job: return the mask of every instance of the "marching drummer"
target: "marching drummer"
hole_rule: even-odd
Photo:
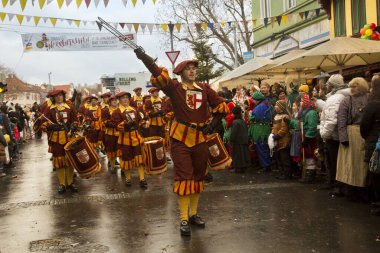
[[[108,110],[110,97],[112,96],[112,94],[111,92],[108,92],[104,93],[99,97],[103,100],[98,108],[100,117],[99,121],[100,123],[99,143],[102,152],[104,152],[105,146],[105,134],[104,123],[102,118],[102,114],[103,110]]]
[[[116,164],[118,145],[118,139],[119,133],[117,129],[115,124],[111,121],[111,116],[116,109],[118,109],[118,101],[116,97],[117,96],[111,96],[109,99],[109,106],[105,107],[102,111],[101,116],[102,120],[103,128],[105,132],[104,144],[110,166],[111,172],[112,174],[116,173],[116,167],[115,169]]]
[[[46,111],[45,109],[45,116],[47,119],[42,126],[42,130],[49,132],[49,138],[48,138],[53,156],[53,165],[57,172],[59,183],[58,193],[62,194],[69,188],[73,193],[78,191],[77,187],[73,183],[73,169],[69,164],[65,155],[64,145],[69,141],[69,132],[76,132],[78,123],[76,115],[73,109],[65,103],[65,91],[61,90],[55,90],[50,93],[50,98],[52,103]]]
[[[142,89],[141,87],[137,87],[132,90],[136,93],[135,94],[130,102],[130,105],[133,107],[137,108],[141,108],[143,106],[143,102]]]
[[[204,189],[204,180],[209,152],[206,142],[206,135],[212,132],[218,125],[224,114],[228,113],[229,109],[224,101],[211,87],[206,84],[198,84],[195,82],[197,71],[198,61],[194,60],[189,60],[182,62],[176,66],[173,73],[181,76],[181,82],[170,78],[167,70],[156,65],[154,60],[144,52],[143,48],[139,48],[135,50],[137,56],[144,64],[152,74],[151,83],[170,97],[173,105],[174,117],[170,131],[171,143],[171,154],[174,165],[174,185],[173,190],[178,196],[178,200],[180,211],[180,231],[181,235],[187,236],[191,235],[190,224],[204,228],[205,224],[204,220],[198,215],[197,210],[200,194]],[[210,116],[209,105],[213,116],[212,121],[208,124],[205,123]]]
[[[99,146],[100,123],[100,114],[98,102],[98,98],[96,96],[92,95],[90,98],[90,104],[87,108],[85,115],[85,123],[86,135],[87,139],[93,147],[96,150]]]
[[[91,100],[91,96],[84,97],[84,101],[79,107],[77,111],[77,117],[80,124],[82,124],[84,120],[87,109],[89,107]]]
[[[145,100],[145,110],[147,114],[148,114],[150,119],[149,134],[150,137],[154,136],[158,136],[164,138],[165,138],[165,134],[164,130],[165,124],[164,117],[164,113],[162,109],[162,101],[160,97],[159,96],[159,89],[155,87],[149,89],[149,92],[151,95],[150,99]]]
[[[137,168],[139,176],[141,188],[146,189],[147,187],[147,183],[145,179],[144,164],[142,154],[143,139],[138,130],[142,120],[139,113],[130,104],[131,94],[123,91],[115,95],[119,100],[119,107],[112,113],[111,118],[112,123],[116,126],[119,131],[118,144],[118,150],[120,162],[120,167],[125,173],[125,185],[129,188],[131,185],[131,171],[133,168]]]

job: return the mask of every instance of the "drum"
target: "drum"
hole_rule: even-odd
[[[99,161],[98,157],[94,149],[90,144],[85,137],[80,136],[80,137],[75,138],[67,143],[64,148],[69,161],[73,168],[77,171],[81,178],[89,178],[93,176],[101,171],[101,165]]]
[[[143,148],[143,155],[144,161],[146,168],[146,173],[149,174],[153,175],[160,174],[164,173],[167,169],[167,165],[166,156],[164,145],[164,139],[160,137],[156,136],[152,137],[145,138]]]
[[[33,129],[34,133],[38,132],[41,128],[41,127],[45,120],[43,117],[39,117],[35,119],[33,123]]]
[[[229,155],[220,137],[217,133],[206,136],[208,140],[206,142],[208,146],[209,150],[209,154],[208,163],[209,167],[213,170],[222,170],[226,169],[231,166],[232,160]]]

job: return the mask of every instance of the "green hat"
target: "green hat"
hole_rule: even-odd
[[[265,97],[261,92],[257,91],[255,91],[252,97],[252,99],[257,100],[255,101],[260,101],[265,99]]]

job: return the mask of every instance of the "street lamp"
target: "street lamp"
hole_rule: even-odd
[[[52,72],[50,72],[48,73],[48,77],[49,83],[48,90],[49,90],[53,89],[51,87],[51,76]]]

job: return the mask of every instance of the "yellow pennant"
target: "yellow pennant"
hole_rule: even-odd
[[[42,9],[45,4],[46,0],[39,0],[38,3],[39,1],[39,5],[41,9]]]
[[[202,23],[203,30],[206,31],[207,29],[207,23]]]
[[[33,17],[35,25],[37,26],[41,18],[42,17],[36,16]]]
[[[226,22],[223,21],[220,23],[222,27],[224,27],[226,23]]]
[[[134,23],[133,26],[136,33],[138,32],[139,27],[139,23]]]
[[[282,23],[285,24],[287,23],[287,16],[285,15],[283,16],[282,17]]]
[[[154,5],[155,5],[156,1],[157,0],[152,0]]]
[[[1,21],[5,21],[4,20],[6,16],[6,13],[2,12],[0,12],[0,17]]]
[[[3,7],[5,7],[7,5],[8,1],[9,0],[2,0]]]
[[[50,20],[53,26],[55,27],[57,20],[57,18],[50,18]]]
[[[82,0],[76,0],[77,7],[79,8],[81,6],[82,2]]]
[[[27,1],[28,0],[20,0],[20,4],[22,11],[24,11]]]
[[[64,1],[65,0],[57,0],[57,5],[58,3],[59,8],[62,8]]]
[[[181,28],[181,23],[176,23],[175,25],[178,32],[180,32]]]
[[[134,7],[135,7],[135,6],[137,2],[137,0],[132,0],[132,3]]]
[[[81,22],[80,20],[74,20],[73,22],[75,23],[77,27],[79,27]]]
[[[24,15],[18,14],[16,14],[16,17],[20,25],[22,24],[24,17]]]
[[[253,19],[255,20],[252,20],[253,26],[254,27],[256,27],[257,23],[257,19]]]
[[[161,24],[161,26],[164,32],[166,33],[167,32],[168,24]]]

